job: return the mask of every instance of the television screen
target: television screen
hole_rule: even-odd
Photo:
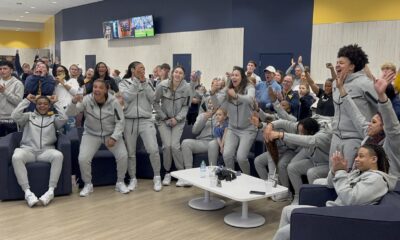
[[[103,22],[103,35],[105,39],[109,40],[113,39],[117,39],[120,38],[119,32],[118,29],[118,20],[114,21],[111,21]]]
[[[103,22],[103,35],[105,39],[109,40],[113,39],[117,39],[131,37],[139,38],[146,37],[154,36],[154,31],[153,18],[152,14],[147,16],[135,17],[127,19],[107,21],[108,22]]]
[[[151,15],[146,16],[136,17],[132,18],[132,23],[134,30],[134,36],[137,38],[154,36],[154,29],[153,16]]]

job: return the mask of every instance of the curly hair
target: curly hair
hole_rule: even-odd
[[[389,163],[388,158],[382,146],[373,144],[365,144],[360,147],[361,148],[366,148],[369,152],[371,155],[376,156],[378,160],[377,161],[378,170],[383,172],[388,173],[389,169]]]
[[[313,135],[319,131],[320,130],[320,126],[318,122],[314,119],[309,117],[310,118],[307,118],[303,119],[298,122],[298,126],[301,125],[303,126],[304,131],[304,135]]]
[[[355,45],[351,45],[345,46],[339,49],[338,56],[337,55],[338,58],[343,57],[345,57],[349,59],[351,63],[355,66],[354,72],[357,72],[361,70],[365,67],[365,65],[369,63],[368,56],[357,44],[353,44]]]

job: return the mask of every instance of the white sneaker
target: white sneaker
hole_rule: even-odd
[[[132,191],[136,189],[137,185],[137,179],[135,178],[131,178],[129,183],[128,187],[127,187],[129,191]]]
[[[162,187],[161,181],[161,177],[159,176],[155,176],[153,179],[154,185],[153,187],[154,191],[158,192],[161,191]]]
[[[40,198],[40,200],[44,206],[47,206],[50,202],[50,201],[54,199],[54,192],[52,191],[47,191],[47,192],[43,194]]]
[[[25,194],[25,200],[26,200],[29,207],[32,207],[39,202],[38,198],[36,197],[34,193],[30,192],[29,194]]]
[[[299,199],[298,195],[295,195],[292,202],[291,201],[291,205],[299,205]]]
[[[178,181],[176,183],[176,187],[184,187],[186,183],[184,180],[180,179],[178,179]]]
[[[162,182],[163,185],[165,186],[169,186],[171,182],[171,176],[168,172],[167,175],[166,173]]]
[[[115,186],[115,191],[119,192],[124,194],[129,193],[129,189],[127,187],[124,182],[117,182]]]
[[[272,196],[271,199],[276,202],[283,202],[292,200],[292,196],[291,192],[287,192],[285,193],[277,194]]]
[[[89,196],[89,194],[93,192],[93,184],[89,183],[90,184],[85,184],[83,189],[80,191],[80,195],[81,197],[85,197]]]

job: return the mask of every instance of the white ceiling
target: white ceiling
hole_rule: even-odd
[[[102,1],[100,0],[0,0],[0,29],[7,29],[23,31],[41,31],[43,27],[43,23],[51,17],[63,9],[69,8],[77,6]]]

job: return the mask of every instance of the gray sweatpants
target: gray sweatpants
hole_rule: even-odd
[[[360,139],[340,139],[337,135],[333,134],[332,137],[330,151],[329,156],[330,158],[335,151],[340,151],[348,162],[348,168],[352,170],[354,160],[358,149],[361,145],[362,140]],[[329,162],[329,167],[331,164],[329,160]]]
[[[182,142],[181,146],[181,150],[182,154],[179,160],[184,162],[184,165],[186,169],[194,167],[193,166],[193,154],[204,153],[208,153],[208,157],[209,163],[215,166],[217,164],[217,160],[219,152],[219,146],[216,140],[206,140],[190,139],[186,139]]]
[[[295,195],[298,195],[301,185],[303,184],[301,176],[303,175],[307,175],[308,182],[313,185],[314,180],[318,179],[319,178],[326,178],[328,174],[329,170],[329,166],[328,164],[315,166],[312,160],[308,158],[307,158],[297,161],[293,161],[289,164],[287,169],[288,171],[289,178],[291,182],[295,192]]]
[[[236,153],[236,158],[241,169],[244,174],[250,174],[250,165],[248,161],[248,154],[253,144],[256,137],[257,133],[256,131],[233,130],[228,128],[225,138],[223,157],[225,165],[228,168],[234,169],[235,164],[234,163],[235,155]]]
[[[163,164],[166,171],[169,172],[172,164],[172,156],[176,167],[179,171],[180,170],[184,169],[183,161],[179,161],[181,152],[180,151],[181,146],[180,143],[180,139],[182,135],[185,124],[185,122],[179,122],[176,126],[172,128],[166,125],[165,121],[161,121],[158,127],[163,146]]]
[[[63,158],[63,154],[59,151],[55,149],[49,149],[41,151],[34,151],[22,148],[16,148],[12,157],[12,162],[15,174],[18,182],[21,187],[24,191],[30,188],[28,180],[27,170],[25,164],[37,161],[42,162],[47,162],[51,164],[50,173],[49,183],[49,187],[56,188],[62,168]]]
[[[255,163],[255,167],[257,172],[260,177],[260,178],[265,180],[268,179],[268,175],[267,166],[268,166],[269,173],[273,174],[276,170],[276,165],[271,156],[269,152],[265,152],[257,157],[256,156]],[[278,168],[277,172],[280,184],[284,186],[289,187],[289,179],[287,171],[287,167],[290,162],[292,159],[296,154],[295,150],[287,149],[286,151],[282,152],[280,152],[280,157],[278,163]]]
[[[102,137],[93,136],[88,134],[84,134],[81,141],[80,150],[78,158],[82,179],[85,184],[92,183],[91,165],[93,157],[98,150],[102,143],[105,143],[109,137],[101,138]],[[117,182],[121,182],[124,181],[125,176],[127,169],[127,151],[123,140],[119,139],[112,148],[107,149],[112,152],[115,157],[116,161],[117,169]]]
[[[279,227],[273,239],[274,240],[290,240],[290,228],[291,216],[292,212],[294,209],[303,208],[311,208],[316,206],[304,205],[288,205],[283,208],[280,221]]]
[[[153,122],[149,119],[125,119],[124,135],[126,147],[128,154],[128,172],[131,178],[134,178],[136,175],[136,157],[137,139],[139,135],[140,135],[147,153],[149,154],[149,158],[154,172],[154,176],[160,176],[160,170],[161,164],[156,134],[156,130]]]

